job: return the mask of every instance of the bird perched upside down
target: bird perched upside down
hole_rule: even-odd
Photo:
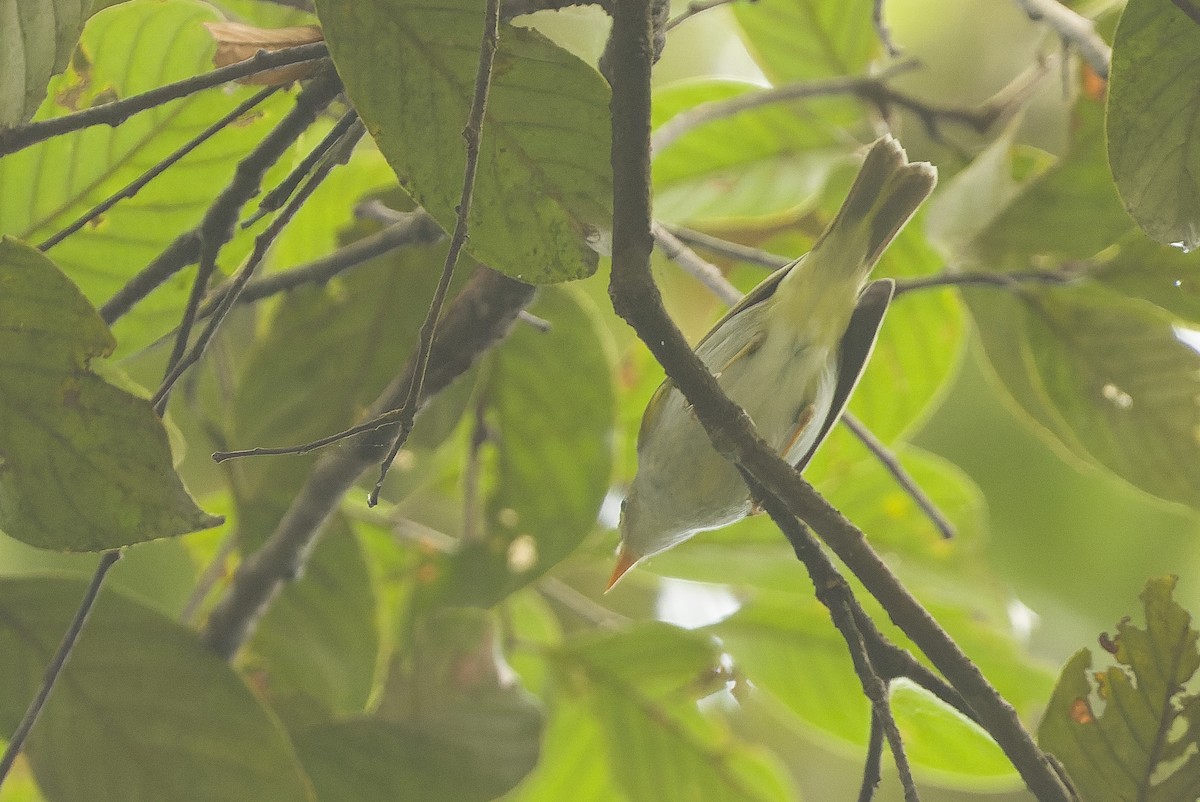
[[[728,395],[748,413],[761,437],[785,459],[802,470],[841,413],[868,359],[895,286],[889,278],[863,285],[883,251],[935,187],[936,171],[928,162],[910,163],[896,139],[886,135],[872,145],[841,209],[808,253],[776,271],[742,299],[700,342],[695,351]],[[638,438],[638,471],[621,508],[619,556],[608,589],[640,560],[663,551],[701,531],[725,526],[751,513],[749,492],[735,465],[718,454],[683,397],[668,378],[655,392],[644,414]]]

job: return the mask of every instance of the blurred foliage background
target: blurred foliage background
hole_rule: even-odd
[[[213,450],[302,442],[351,425],[410,356],[447,246],[442,242],[395,249],[347,273],[235,309],[207,354],[175,392],[167,419],[177,470],[203,511],[228,517],[224,526],[175,537],[142,529],[95,546],[27,522],[83,491],[61,474],[0,524],[0,735],[13,730],[97,560],[90,552],[131,543],[0,802],[79,800],[772,800],[853,798],[858,789],[869,711],[842,644],[788,546],[765,515],[696,538],[640,567],[606,597],[619,497],[636,469],[636,425],[663,372],[608,304],[606,258],[593,265],[608,208],[606,85],[596,71],[609,23],[595,7],[521,16],[502,32],[504,81],[484,134],[498,166],[478,189],[471,245],[453,291],[481,264],[544,285],[515,331],[424,410],[374,509],[364,503],[371,472],[339,504],[301,577],[278,596],[231,668],[195,637],[243,558],[269,538],[321,454],[212,463]],[[1191,240],[1172,248],[1180,224],[1154,205],[1199,213],[1182,189],[1128,166],[1131,149],[1186,184],[1187,168],[1168,159],[1175,116],[1194,114],[1200,92],[1160,109],[1135,92],[1121,101],[1161,114],[1164,137],[1115,126],[1105,81],[1023,4],[983,0],[888,0],[885,21],[901,54],[886,56],[866,1],[760,0],[708,9],[672,28],[654,79],[655,150],[656,213],[662,221],[789,258],[805,252],[845,195],[862,145],[888,130],[940,172],[939,192],[886,254],[876,274],[906,280],[968,272],[1016,279],[911,289],[896,300],[851,410],[884,441],[957,529],[948,542],[862,445],[839,427],[805,476],[853,520],[1034,729],[1049,702],[1059,666],[1137,610],[1147,579],[1175,573],[1178,604],[1200,610],[1200,278]],[[451,75],[473,74],[481,3],[316,2],[346,94],[371,133],[317,191],[272,248],[263,271],[281,274],[376,233],[385,225],[357,212],[368,199],[406,213],[420,204],[446,229],[462,173],[460,129],[467,109]],[[227,19],[269,28],[318,23],[317,15],[263,0],[134,0],[78,11],[81,46],[40,66],[51,86],[34,119],[47,119],[209,70],[215,43],[202,24]],[[229,84],[128,120],[55,138],[0,159],[0,232],[34,246],[176,149],[254,90]],[[288,112],[295,89],[287,88],[45,255],[97,307],[202,216],[245,152]],[[1018,776],[986,734],[921,690],[899,683],[891,696],[925,800],[1028,800]],[[156,387],[195,268],[175,275],[114,325],[114,356],[89,364],[114,384]],[[1200,86],[1200,30],[1165,0],[1139,0],[1147,37],[1168,13],[1180,38],[1148,55],[1137,36],[1114,54],[1114,94],[1121,69],[1171,72]],[[873,77],[893,94],[885,104],[834,91],[672,131],[689,110],[782,84]],[[693,342],[724,312],[713,293],[657,252],[654,269],[673,317]],[[349,107],[341,99],[267,172],[266,187],[279,183]],[[767,275],[765,268],[698,247],[744,292]],[[1121,4],[1067,3],[1113,44]],[[0,420],[11,432],[66,426],[17,400]],[[267,223],[238,228],[218,264],[231,274]],[[93,474],[121,476],[125,465],[71,441]],[[0,389],[29,383],[29,365],[0,355]],[[120,516],[129,502],[98,494],[86,506]],[[50,273],[36,292],[75,296]],[[877,799],[903,798],[892,771]],[[76,331],[47,312],[46,332]],[[0,18],[0,35],[35,29]],[[13,249],[4,268],[36,258]],[[14,433],[0,453],[30,444]]]

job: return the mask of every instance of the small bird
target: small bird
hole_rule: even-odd
[[[809,252],[770,275],[728,312],[699,343],[695,351],[728,395],[748,413],[761,437],[785,459],[802,469],[841,414],[868,359],[895,286],[889,278],[864,285],[880,255],[936,185],[936,168],[925,162],[910,163],[898,142],[887,134],[872,145],[842,207]],[[620,549],[607,591],[640,560],[664,551],[701,531],[722,527],[750,514],[752,507],[747,488],[736,466],[718,454],[681,393],[668,378],[655,392],[644,414],[638,436],[638,471],[621,508]]]

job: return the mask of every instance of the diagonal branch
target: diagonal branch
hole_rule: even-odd
[[[245,559],[235,573],[230,588],[209,617],[202,639],[221,656],[230,660],[285,582],[298,578],[318,537],[346,493],[364,471],[380,462],[391,438],[361,437],[344,447],[322,454],[269,539],[260,550]],[[534,288],[487,269],[479,269],[447,309],[432,347],[418,410],[476,362],[483,353],[505,337],[520,310],[533,299]],[[402,403],[412,385],[416,359],[412,359],[372,404],[365,416],[376,417]]]
[[[1062,802],[1076,798],[1006,702],[937,622],[900,583],[866,541],[865,535],[822,498],[758,436],[746,413],[728,399],[667,316],[648,266],[652,249],[650,189],[650,68],[653,50],[649,3],[645,0],[628,0],[617,4],[609,50],[611,57],[614,205],[611,295],[615,311],[635,329],[689,403],[720,454],[738,463],[760,483],[764,491],[784,505],[788,514],[806,521],[888,611],[893,621],[909,636],[962,695],[982,725],[998,743],[1039,800]]]

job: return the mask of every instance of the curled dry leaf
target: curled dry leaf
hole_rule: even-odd
[[[272,52],[291,47],[320,42],[324,40],[322,29],[315,25],[269,29],[231,22],[205,22],[204,25],[217,43],[217,50],[214,56],[215,67],[222,67],[249,59],[261,51]],[[257,73],[239,80],[240,84],[281,85],[310,77],[317,68],[317,62],[310,61]]]

